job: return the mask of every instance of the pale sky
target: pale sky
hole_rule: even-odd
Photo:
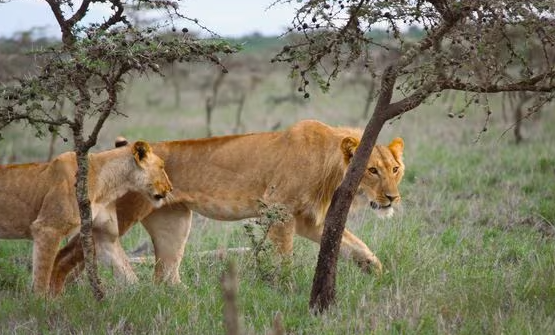
[[[224,37],[238,37],[257,32],[267,35],[276,35],[283,33],[293,18],[294,12],[294,5],[285,4],[266,9],[274,0],[181,0],[180,5],[181,13],[191,18],[196,18],[204,25]],[[11,0],[10,2],[0,4],[0,37],[11,37],[14,33],[29,30],[34,27],[46,27],[45,34],[49,36],[60,36],[59,30],[54,17],[46,1],[42,0]],[[102,22],[102,17],[107,16],[110,12],[108,7],[96,7],[85,17],[90,21]],[[191,31],[198,31],[192,24],[186,24]],[[78,0],[74,3],[79,4]]]

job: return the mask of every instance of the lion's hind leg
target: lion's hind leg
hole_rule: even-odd
[[[167,206],[153,212],[141,221],[143,225],[151,237],[154,246],[155,256],[155,266],[154,281],[158,283],[163,282],[171,284],[177,284],[181,283],[179,269],[182,259],[186,243],[190,232],[192,216],[191,211],[181,206],[177,208]]]
[[[268,237],[272,242],[276,248],[278,253],[285,257],[286,256],[291,256],[293,253],[293,240],[295,232],[295,226],[294,221],[291,221],[283,223],[275,224],[271,226],[268,233]]]

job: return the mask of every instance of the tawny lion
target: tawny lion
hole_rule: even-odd
[[[76,232],[80,225],[80,220],[74,186],[77,168],[75,154],[69,151],[46,163],[17,164],[0,166],[0,239],[33,239],[33,289],[36,293],[43,294],[47,293],[50,285],[51,273],[61,240],[68,235]],[[146,196],[144,204],[154,208],[161,206],[164,199],[172,187],[164,169],[164,161],[153,153],[148,143],[140,141],[129,146],[89,155],[89,175],[88,192],[91,203],[93,222],[93,229],[97,231],[108,230],[110,235],[117,235],[118,231],[115,204],[116,199],[131,191],[138,192],[140,198]],[[99,255],[109,253],[108,259],[125,257],[125,253],[117,255],[121,247],[116,239],[97,246]],[[123,263],[117,263],[118,268],[126,265]]]
[[[117,201],[119,235],[124,234],[135,222],[140,221],[151,236],[155,251],[155,281],[180,282],[179,268],[191,225],[191,211],[195,211],[204,216],[219,220],[238,220],[258,216],[260,203],[285,205],[292,215],[292,220],[284,225],[276,225],[271,228],[269,236],[281,254],[292,254],[294,233],[319,243],[323,232],[323,221],[334,191],[341,182],[362,135],[362,129],[331,127],[318,121],[302,121],[283,131],[219,137],[203,139],[162,142],[152,144],[153,150],[166,161],[166,170],[174,185],[171,203],[157,210],[132,193]],[[376,145],[372,153],[359,189],[368,197],[373,208],[380,214],[390,216],[401,198],[397,187],[404,173],[402,155],[404,144],[402,138],[395,138],[388,146]],[[379,260],[363,242],[346,229],[343,234],[341,249],[343,254],[352,258],[365,270],[372,266],[377,272],[381,272],[382,266]],[[59,253],[52,284],[56,291],[61,290],[65,277],[83,258],[78,239],[74,239]],[[119,257],[122,253],[114,253],[113,257]]]

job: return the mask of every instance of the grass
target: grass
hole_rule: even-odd
[[[295,257],[280,280],[272,280],[260,275],[251,254],[229,255],[223,258],[197,255],[199,251],[250,245],[242,224],[217,222],[196,216],[181,269],[183,285],[175,287],[151,284],[152,264],[136,264],[140,284],[128,287],[114,281],[109,272],[102,272],[108,294],[105,301],[96,303],[82,280],[70,286],[63,296],[51,301],[35,298],[30,292],[31,244],[27,241],[0,240],[0,333],[27,334],[45,333],[101,334],[224,334],[220,278],[229,261],[236,261],[239,274],[239,305],[245,332],[252,334],[269,333],[276,312],[282,313],[284,327],[289,334],[548,334],[555,332],[555,183],[555,141],[554,116],[544,112],[540,119],[525,123],[526,142],[515,146],[510,135],[500,136],[508,125],[500,118],[498,102],[488,131],[475,140],[483,126],[483,116],[479,110],[470,110],[464,119],[449,119],[440,100],[405,115],[385,128],[379,138],[384,142],[400,134],[405,140],[406,175],[401,187],[404,205],[399,214],[389,220],[377,220],[369,209],[352,212],[347,227],[364,240],[383,262],[386,273],[380,277],[363,273],[351,262],[340,261],[337,282],[337,305],[324,315],[314,316],[308,312],[308,302],[318,251],[317,245],[301,238],[295,239]],[[332,123],[353,123],[363,103],[363,91],[356,88],[342,89],[324,96],[318,95],[306,106],[265,106],[265,97],[275,92],[279,79],[271,79],[258,88],[247,102],[244,118],[247,130],[265,130],[279,120],[284,126],[302,118],[313,117]],[[114,135],[140,136],[150,140],[202,135],[202,100],[192,97],[184,111],[162,106],[163,113],[154,115],[141,99],[144,93],[161,84],[153,79],[148,82],[136,82],[129,93],[133,110],[128,121],[111,123],[103,134],[99,148],[110,147]],[[215,131],[226,134],[234,108],[216,109]],[[131,250],[149,236],[138,225],[122,240],[126,249]],[[31,138],[20,137],[25,154],[20,160],[31,159],[43,144]],[[0,148],[18,147],[14,129]],[[160,92],[162,102],[172,94]]]

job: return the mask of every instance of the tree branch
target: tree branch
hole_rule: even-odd
[[[381,110],[386,108],[390,103],[392,98],[394,87],[397,77],[397,71],[395,71],[395,67],[393,65],[389,65],[384,71],[382,75],[381,85],[380,90],[379,97],[376,106],[375,110]]]
[[[501,85],[490,84],[488,85],[483,85],[453,81],[445,81],[439,82],[439,88],[443,90],[447,89],[483,93],[496,93],[506,91],[522,91],[545,92],[552,92],[555,88],[555,82],[548,85],[535,85],[543,80],[555,78],[555,71],[550,71],[527,79],[512,83]]]
[[[69,23],[65,18],[62,11],[61,6],[62,2],[55,0],[46,0],[50,7],[60,27],[62,34],[62,40],[65,47],[71,47],[75,42],[75,37],[72,32],[73,24]]]
[[[401,69],[413,63],[414,59],[423,52],[427,50],[434,45],[438,44],[443,38],[446,34],[450,32],[452,28],[464,18],[468,11],[459,10],[457,13],[452,15],[449,20],[444,21],[444,23],[437,29],[433,31],[425,38],[406,51],[404,55],[400,57],[396,65],[396,70]]]
[[[109,19],[102,24],[99,28],[101,30],[106,30],[110,27],[118,23],[122,22],[122,15],[124,11],[124,8],[122,3],[118,0],[111,0],[111,2],[116,9],[114,14],[111,15]]]
[[[91,0],[83,0],[80,7],[79,8],[72,17],[67,20],[66,23],[72,27],[84,17],[88,11]]]
[[[387,120],[391,119],[413,109],[421,104],[425,99],[429,97],[432,92],[437,91],[437,86],[435,81],[429,81],[409,96],[401,100],[391,104],[381,111],[381,115]]]

